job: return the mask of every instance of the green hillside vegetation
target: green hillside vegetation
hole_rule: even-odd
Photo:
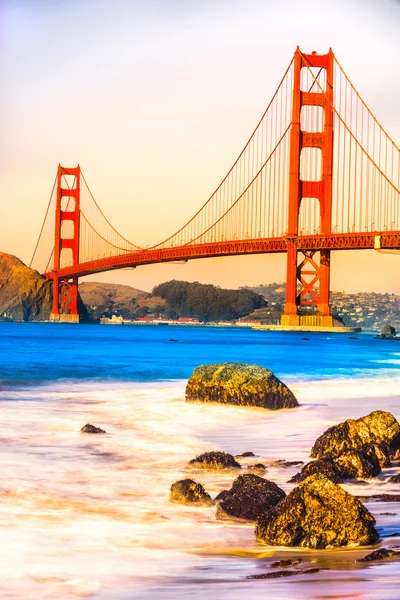
[[[266,300],[260,295],[248,289],[230,290],[217,287],[212,285],[173,280],[157,285],[153,290],[153,295],[164,299],[168,303],[165,312],[165,316],[170,318],[185,317],[196,318],[203,322],[218,321],[230,321],[248,315],[255,310],[268,306]]]

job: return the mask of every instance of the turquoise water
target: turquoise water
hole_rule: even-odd
[[[344,334],[335,335],[268,332],[234,328],[166,326],[103,326],[12,323],[2,323],[0,327],[0,350],[2,358],[1,378],[6,381],[25,383],[71,379],[79,381],[90,379],[117,381],[141,381],[145,382],[188,378],[195,367],[203,362],[240,361],[255,363],[271,369],[279,376],[306,379],[338,377],[371,376],[390,367],[396,372],[400,367],[394,362],[400,358],[400,343],[374,339],[375,333],[364,333],[351,336]]]
[[[0,597],[12,600],[67,600],[79,597],[94,600],[165,600],[208,599],[251,600],[316,600],[329,599],[398,600],[400,580],[398,561],[366,565],[356,561],[369,550],[354,549],[318,551],[265,547],[255,541],[253,524],[215,521],[214,507],[195,508],[169,503],[170,484],[187,476],[203,484],[212,497],[230,486],[237,473],[195,471],[187,465],[190,459],[202,452],[216,448],[236,454],[251,450],[257,457],[240,459],[243,470],[256,461],[267,465],[266,476],[288,492],[294,487],[288,481],[297,467],[284,468],[277,459],[309,461],[309,451],[316,437],[330,426],[349,417],[356,418],[378,408],[388,410],[400,419],[400,343],[374,339],[373,333],[332,335],[268,332],[243,329],[158,326],[97,326],[46,324],[0,323],[0,452],[2,477],[0,481],[0,531],[3,558],[0,562]],[[185,384],[192,371],[198,364],[223,361],[250,361],[271,369],[290,386],[300,403],[300,408],[281,411],[185,402]],[[368,502],[367,506],[376,519],[381,545],[400,544],[400,503]],[[270,571],[271,561],[294,556],[303,558],[303,567],[329,567],[313,574],[274,580],[248,580],[246,576]],[[369,482],[348,482],[343,486],[352,494],[400,493],[399,485],[389,483],[389,477],[400,471],[400,462]],[[106,429],[105,436],[86,436],[79,431],[87,421]]]

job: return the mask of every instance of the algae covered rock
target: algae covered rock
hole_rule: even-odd
[[[209,469],[217,470],[220,469],[224,469],[241,468],[241,466],[235,459],[231,454],[225,452],[219,451],[212,451],[203,453],[190,461],[189,465],[196,468]]]
[[[289,483],[298,483],[305,480],[308,477],[316,473],[320,473],[324,475],[330,479],[335,483],[343,483],[343,478],[338,469],[335,465],[332,460],[322,458],[308,463],[302,468],[300,472],[293,476],[289,481]]]
[[[101,428],[96,426],[89,423],[88,423],[82,427],[80,431],[82,432],[80,433],[95,434],[104,434],[107,432]]]
[[[244,406],[255,406],[273,410],[297,407],[298,403],[295,397],[288,387],[282,382],[269,370],[256,365],[243,363],[219,363],[201,365],[194,370],[187,384],[185,393],[187,401],[194,401],[214,402]]]
[[[362,450],[365,445],[370,444],[383,444],[383,448],[390,446],[390,454],[394,454],[400,447],[400,426],[398,422],[392,414],[388,412],[377,410],[364,417],[355,420],[349,419],[341,423],[330,428],[317,439],[311,451],[312,458],[320,458],[326,456],[334,457],[349,449],[357,449]]]
[[[216,519],[229,519],[234,518],[250,520],[255,520],[276,504],[286,496],[285,492],[274,483],[254,474],[247,473],[240,476],[234,481],[230,490],[226,491],[216,510]]]
[[[368,455],[361,451],[350,449],[343,452],[337,457],[333,459],[334,464],[343,479],[369,479],[377,475],[381,472],[381,468],[378,462],[374,462]]]
[[[373,544],[378,540],[378,534],[374,527],[375,519],[361,502],[342,488],[323,475],[317,473],[306,479],[285,498],[258,520],[255,531],[257,540],[262,543],[271,545],[308,547],[318,549],[346,546],[359,546]]]
[[[395,556],[400,556],[400,552],[394,550],[389,548],[380,548],[368,554],[357,562],[368,562],[382,560],[394,557]]]
[[[197,483],[191,479],[184,479],[174,483],[171,487],[170,501],[173,502],[189,505],[208,506],[213,504],[211,497],[205,490],[202,484]]]

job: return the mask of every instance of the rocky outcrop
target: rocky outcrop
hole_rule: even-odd
[[[52,283],[41,276],[38,272],[31,269],[25,265],[17,257],[0,252],[0,320],[38,321],[48,320],[50,316],[52,299]]]
[[[89,423],[88,423],[81,428],[81,433],[94,434],[104,434],[107,432],[106,431],[100,428]]]
[[[243,406],[255,406],[273,410],[284,408],[292,408],[298,406],[296,398],[286,385],[279,380],[272,372],[260,366],[243,363],[219,363],[201,365],[195,369],[186,386],[186,401],[193,401],[216,402],[226,404],[233,404]]]
[[[319,549],[346,546],[359,546],[373,544],[378,540],[378,534],[374,526],[376,521],[361,502],[322,474],[316,474],[306,479],[285,498],[258,520],[255,531],[257,540],[262,543],[270,545],[291,546],[298,546]]]
[[[231,489],[226,492],[217,506],[216,515],[216,519],[230,519],[235,518],[249,520],[255,520],[276,504],[286,496],[285,492],[274,483],[254,474],[247,473],[238,477],[233,483]]]
[[[300,472],[293,476],[289,481],[289,483],[298,483],[305,480],[308,477],[316,473],[320,473],[324,475],[335,483],[339,483],[343,482],[343,478],[333,462],[329,459],[318,459],[308,463],[302,468]]]
[[[43,277],[36,271],[26,266],[17,257],[0,252],[0,320],[10,321],[49,321],[52,304],[53,283]],[[78,307],[81,323],[89,320],[87,310],[78,292]]]
[[[219,451],[211,451],[209,452],[203,453],[190,461],[189,464],[192,467],[196,468],[216,470],[225,469],[239,469],[242,467],[240,465],[231,454]]]
[[[400,483],[400,472],[399,474],[391,476],[389,479],[389,482],[394,483]]]
[[[383,445],[383,449],[389,447],[392,457],[400,447],[400,426],[398,422],[391,413],[379,410],[377,410],[364,417],[355,420],[349,419],[344,422],[330,428],[317,439],[311,451],[311,456],[315,458],[330,457],[335,457],[340,455],[343,451],[353,449],[363,450],[366,445],[371,444]]]
[[[383,327],[383,328],[380,334],[376,335],[376,338],[385,339],[400,339],[396,337],[396,329],[392,326],[388,324]]]
[[[191,479],[185,479],[176,482],[171,486],[170,501],[173,502],[189,505],[205,506],[209,506],[213,504],[211,497],[205,490],[202,484],[197,483]]]

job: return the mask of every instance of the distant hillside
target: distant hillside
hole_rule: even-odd
[[[85,282],[79,285],[80,296],[87,309],[92,320],[97,320],[102,316],[118,315],[126,319],[133,319],[150,315],[156,317],[169,318],[190,317],[205,321],[233,320],[247,315],[253,311],[258,309],[262,310],[267,304],[262,296],[249,290],[229,290],[210,285],[173,280],[159,285],[154,288],[152,294],[125,285]]]
[[[96,321],[102,316],[107,316],[111,317],[114,314],[122,316],[127,319],[132,319],[145,316],[149,314],[159,315],[164,309],[166,303],[163,299],[153,296],[147,292],[126,285],[91,282],[84,282],[79,285],[79,292],[82,300],[88,312],[90,319]]]
[[[350,326],[354,325],[369,329],[376,329],[380,330],[384,324],[391,323],[396,329],[400,329],[400,296],[387,293],[383,294],[371,292],[372,293],[363,292],[352,294],[341,292],[331,292],[330,298],[333,315],[341,317],[346,325]],[[279,313],[283,310],[285,299],[286,283],[274,283],[270,284],[246,288],[261,294],[268,302],[268,310],[275,314]]]
[[[51,310],[52,292],[52,284],[41,276],[38,272],[31,269],[25,265],[16,257],[12,255],[0,252],[0,320],[40,321],[49,319]]]
[[[173,318],[182,317],[192,317],[204,322],[234,320],[247,315],[257,309],[263,309],[267,304],[261,295],[250,290],[242,288],[238,290],[224,289],[211,285],[201,284],[197,282],[191,283],[184,281],[173,280],[156,286],[153,290],[153,294],[164,299],[168,303],[167,315]]]

